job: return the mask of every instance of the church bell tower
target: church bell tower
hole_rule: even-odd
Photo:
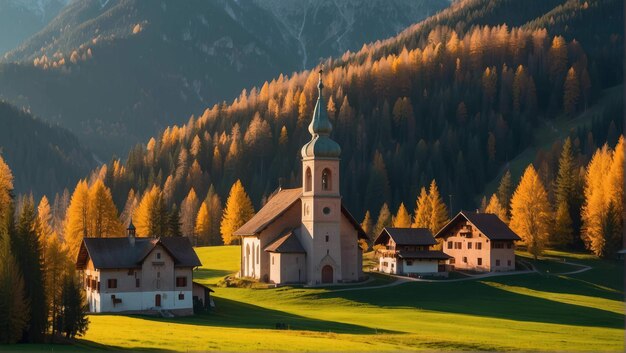
[[[338,143],[331,139],[332,126],[329,120],[322,94],[324,86],[322,80],[323,70],[319,70],[318,97],[313,113],[313,117],[308,129],[312,137],[310,141],[303,146],[301,151],[303,172],[303,179],[301,203],[302,207],[302,217],[301,240],[307,252],[307,276],[309,284],[336,283],[342,281],[340,225],[342,211],[341,206],[341,198],[339,190],[340,177],[339,168],[341,149]]]

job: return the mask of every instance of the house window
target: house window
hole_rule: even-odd
[[[329,242],[329,237],[327,234],[325,237],[325,241],[328,242]]]
[[[156,258],[159,259],[161,259],[161,253],[159,252],[156,253]]]
[[[455,249],[462,249],[462,243],[460,242],[456,242],[455,245]]]
[[[476,248],[477,250],[481,250],[482,248],[482,243],[478,242],[476,244]]]
[[[274,265],[274,256],[272,256],[272,259],[271,264]]]
[[[180,300],[184,300],[184,295],[185,294],[181,293],[178,295],[178,299]]]
[[[407,260],[407,266],[412,266],[413,265],[413,261],[411,260]]]
[[[496,261],[496,266],[500,266],[500,261],[498,258]]]
[[[383,267],[387,267],[388,266],[388,262],[383,262]]]
[[[157,272],[157,278],[160,278],[160,272]]]
[[[470,249],[472,249],[472,242],[468,242],[467,244],[467,248]]]
[[[139,288],[140,286],[140,279],[138,278],[136,278],[135,285],[136,283],[136,288]]]
[[[100,283],[98,280],[96,287],[96,290],[99,294],[100,290]]]
[[[107,283],[107,287],[110,289],[114,289],[117,288],[117,279],[108,279]]]
[[[462,259],[463,261],[463,263],[467,263],[467,257],[464,256]]]
[[[511,266],[511,260],[507,260],[507,265],[510,266]]]
[[[477,263],[480,267],[482,264],[482,258],[477,258]]]
[[[493,244],[493,248],[499,249],[503,249],[504,248],[504,244],[500,242],[493,242],[495,243],[491,243]]]
[[[453,243],[454,242],[450,241],[448,243],[448,249],[452,249],[453,247]]]
[[[512,248],[512,243],[510,242],[507,243],[507,248],[510,249]]]
[[[134,274],[134,270],[130,269],[129,271],[128,269],[128,274],[129,276],[133,276]]]
[[[449,264],[455,264],[455,258],[451,258],[449,261]]]
[[[329,169],[324,169],[322,172],[322,190],[331,190],[331,173]]]
[[[187,285],[187,277],[182,276],[180,277],[176,277],[176,287],[186,287]]]

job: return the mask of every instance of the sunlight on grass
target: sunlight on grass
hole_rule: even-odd
[[[515,286],[511,286],[499,283],[484,281],[480,282],[498,289],[514,293],[545,299],[568,304],[583,306],[596,309],[604,310],[620,314],[624,314],[624,304],[620,301],[585,295],[581,295],[565,293],[559,293],[544,291],[539,291],[523,287]]]

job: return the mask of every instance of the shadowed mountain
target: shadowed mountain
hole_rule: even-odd
[[[108,158],[111,152],[121,154],[135,143],[153,135],[169,124],[183,122],[191,115],[216,102],[235,97],[243,87],[258,85],[271,78],[315,65],[324,57],[358,49],[366,42],[387,37],[443,8],[449,4],[447,0],[425,1],[350,1],[339,4],[329,0],[274,2],[244,2],[224,0],[213,1],[79,0],[69,4],[48,26],[4,57],[5,64],[0,68],[0,96],[18,106],[27,107],[37,115],[70,129],[95,151]]]

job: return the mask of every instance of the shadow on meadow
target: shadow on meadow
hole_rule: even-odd
[[[393,287],[360,291],[328,292],[309,295],[313,301],[313,297],[329,299],[338,298],[380,307],[382,309],[406,308],[410,307],[423,310],[523,321],[582,326],[591,326],[609,328],[623,328],[624,316],[614,312],[581,305],[575,305],[513,292],[477,280],[473,281],[446,283],[420,283],[412,282]],[[588,285],[585,290],[572,290],[582,285],[563,285],[567,280],[556,278],[545,278],[537,274],[529,275],[494,278],[488,279],[489,282],[496,282],[507,285],[523,287],[539,291],[558,291],[566,293],[578,294],[597,296],[598,289]],[[621,298],[613,293],[610,299]],[[549,281],[561,281],[555,285]]]
[[[214,297],[216,308],[205,314],[198,314],[191,317],[185,317],[169,319],[157,317],[141,316],[136,317],[146,320],[205,326],[263,329],[275,329],[279,328],[293,330],[304,330],[325,332],[363,334],[388,333],[396,333],[395,331],[385,330],[375,330],[371,328],[362,326],[332,321],[322,320],[306,317],[224,298]]]
[[[194,280],[197,280],[201,282],[204,282],[210,279],[221,278],[233,274],[233,272],[228,270],[211,269],[203,268],[199,268],[194,270],[193,274]]]

